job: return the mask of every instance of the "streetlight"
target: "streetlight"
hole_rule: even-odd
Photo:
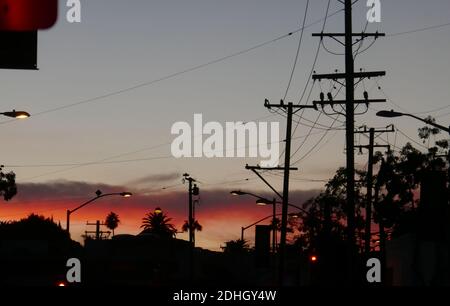
[[[450,127],[446,127],[429,120],[422,118],[419,117],[412,114],[397,112],[393,110],[389,111],[385,110],[381,110],[376,113],[377,116],[381,117],[390,118],[394,118],[404,116],[412,117],[413,118],[420,121],[444,131],[450,134]],[[385,236],[380,234],[380,239],[379,241],[380,249],[385,249]],[[383,271],[385,270],[385,255],[383,254],[382,256],[383,260],[382,267]],[[448,157],[447,157],[450,164],[450,149],[448,152]],[[448,170],[450,177],[450,166]],[[382,276],[384,273],[384,272],[383,273],[382,271]]]
[[[249,192],[245,192],[240,190],[234,190],[230,192],[230,194],[235,196],[248,195],[252,196],[256,198],[257,198],[256,204],[259,206],[270,205],[277,204],[281,204],[283,203],[274,199],[273,200],[269,200],[265,198],[255,194]],[[288,203],[288,206],[295,208],[307,214],[310,214],[306,210],[298,206]]]
[[[438,124],[429,120],[422,118],[419,117],[412,114],[397,112],[393,110],[389,111],[385,110],[380,111],[375,114],[380,117],[391,118],[401,117],[402,116],[406,116],[414,118],[427,124],[433,126],[450,134],[450,127],[446,127]]]
[[[231,191],[230,194],[236,196],[240,195],[244,195],[249,194],[244,192],[243,192],[239,190],[235,191],[237,190],[233,191]]]
[[[162,209],[160,207],[156,207],[158,208],[155,208],[154,213],[157,214],[161,214],[162,213]]]
[[[276,214],[276,204],[277,204],[276,200],[270,201],[260,196],[253,194],[254,193],[243,192],[239,190],[235,190],[230,192],[230,194],[235,196],[248,195],[252,196],[256,198],[257,198],[256,204],[262,206],[269,204],[273,205],[272,222],[272,252],[275,253],[276,251],[276,238],[277,234],[276,232],[277,230],[275,226]],[[241,228],[241,238],[243,241],[243,233],[245,229],[246,228]]]
[[[128,198],[132,196],[132,192],[128,192],[112,193],[104,194],[99,190],[96,191],[96,196],[72,210],[67,210],[66,229],[66,230],[70,235],[70,215],[88,204],[101,198],[109,196],[121,196],[125,198]]]
[[[266,220],[270,218],[273,218],[273,215],[269,215],[247,226],[243,227],[241,227],[241,240],[244,240],[244,231]],[[291,217],[297,217],[297,215],[295,214],[287,214]],[[279,213],[275,215],[278,216],[282,215],[283,214]]]
[[[0,115],[2,115],[8,117],[19,119],[25,119],[30,117],[30,114],[28,112],[22,111],[18,111],[14,110],[9,112],[4,112],[0,113]]]
[[[256,198],[257,198],[256,203],[256,205],[263,206],[268,205],[272,205],[273,209],[273,219],[272,246],[272,247],[274,253],[276,249],[276,236],[277,236],[276,232],[277,230],[275,226],[276,212],[276,204],[281,204],[283,203],[275,200],[277,199],[270,200],[255,194],[249,192],[245,192],[240,190],[234,190],[230,192],[230,194],[235,196],[248,195],[252,196]],[[306,213],[308,213],[308,212],[298,206],[291,204],[288,203],[288,206],[293,207],[297,209]],[[241,229],[241,238],[243,235],[243,229]]]

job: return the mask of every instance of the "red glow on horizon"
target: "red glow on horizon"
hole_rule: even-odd
[[[118,214],[121,222],[115,231],[115,235],[124,234],[130,234],[135,235],[141,232],[142,219],[147,213],[153,212],[157,206],[171,219],[171,223],[179,230],[188,217],[188,206],[185,199],[185,193],[173,193],[148,196],[138,195],[125,199],[119,197],[115,198],[106,198],[90,204],[71,215],[71,234],[73,239],[81,243],[83,242],[82,236],[86,230],[92,230],[85,222],[104,221],[105,217],[112,211]],[[198,246],[207,249],[221,251],[220,247],[228,240],[234,240],[240,237],[240,230],[242,226],[246,226],[272,213],[271,207],[260,207],[255,205],[254,199],[250,198],[228,199],[226,191],[222,197],[222,192],[217,192],[214,197],[204,198],[204,202],[196,207],[196,218],[203,227],[203,231],[196,233]],[[75,208],[85,201],[85,197],[73,198],[57,196],[53,197],[28,194],[20,193],[13,200],[4,204],[0,210],[0,220],[4,221],[19,220],[28,216],[33,213],[52,219],[64,229],[66,228],[66,210]],[[248,230],[246,234],[246,240],[253,241],[254,231]],[[176,238],[187,239],[186,233],[179,233]]]

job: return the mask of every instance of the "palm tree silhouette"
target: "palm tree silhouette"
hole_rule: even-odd
[[[177,231],[173,224],[169,223],[172,219],[167,217],[162,211],[156,211],[145,214],[147,215],[142,219],[142,223],[141,228],[145,228],[144,229],[143,233],[152,233],[164,238],[175,238]]]
[[[203,227],[202,226],[198,221],[199,220],[194,220],[194,221],[191,228],[194,231],[202,231]],[[182,232],[186,232],[189,231],[189,224],[187,220],[186,219],[182,227]]]
[[[250,250],[250,245],[249,247],[247,240],[238,239],[236,240],[232,240],[225,242],[225,247],[222,247],[224,253],[235,254],[239,254],[248,253]]]
[[[107,228],[112,230],[113,235],[114,237],[114,231],[118,226],[120,222],[119,216],[115,213],[114,212],[110,212],[107,216],[105,220],[105,224]]]

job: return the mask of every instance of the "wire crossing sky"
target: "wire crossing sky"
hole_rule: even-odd
[[[170,132],[172,124],[179,121],[193,122],[194,113],[202,113],[206,121],[278,121],[283,135],[285,119],[283,113],[270,113],[263,106],[264,98],[276,102],[283,98],[296,103],[309,104],[323,92],[342,98],[341,86],[332,82],[312,82],[310,74],[344,70],[342,46],[330,40],[320,42],[310,34],[323,31],[338,32],[344,29],[342,4],[334,0],[305,1],[291,0],[245,0],[215,1],[199,0],[179,1],[173,0],[143,1],[96,0],[83,2],[81,24],[70,24],[65,19],[65,2],[61,1],[58,23],[52,29],[39,32],[39,71],[1,70],[3,111],[22,109],[32,113],[30,120],[17,122],[8,120],[0,122],[2,145],[2,163],[15,172],[19,183],[75,182],[124,186],[142,181],[137,188],[158,193],[164,186],[179,186],[180,174],[169,180],[139,180],[152,175],[189,173],[203,183],[205,189],[240,187],[250,189],[265,189],[264,185],[244,169],[245,164],[256,164],[260,159],[249,158],[211,159],[207,158],[177,159],[171,157],[170,145],[174,137]],[[366,90],[371,98],[385,98],[389,101],[383,105],[372,105],[366,113],[356,117],[356,125],[382,127],[394,122],[374,116],[377,109],[405,110],[424,116],[432,115],[445,126],[450,119],[449,61],[450,3],[445,0],[399,0],[382,2],[381,23],[367,23],[365,0],[354,4],[354,31],[384,32],[388,35],[375,40],[367,38],[355,45],[355,69],[370,70],[386,70],[386,77],[363,81],[356,89],[355,97],[361,97]],[[309,190],[320,188],[336,169],[345,163],[343,117],[309,110],[294,117],[293,153],[292,161],[300,170],[293,174],[292,190]],[[394,121],[398,130],[394,145],[398,148],[412,141],[420,149],[426,149],[417,136],[418,123],[404,118]],[[271,182],[279,189],[282,177],[270,175]],[[364,155],[357,158],[357,166],[362,167],[367,163]],[[392,139],[383,139],[393,145]]]
[[[137,145],[127,140],[126,149],[120,144],[115,144],[111,138],[105,139],[104,131],[99,131],[100,143],[95,145],[94,134],[86,135],[85,131],[97,127],[116,125],[121,135],[128,134],[124,128],[132,117],[131,113],[137,113],[142,123],[132,123],[130,128],[134,134],[140,134],[151,127],[143,122],[160,117],[175,121],[181,118],[188,120],[194,111],[185,105],[210,112],[215,108],[209,107],[212,96],[221,96],[220,92],[227,89],[227,79],[221,75],[221,70],[225,70],[230,81],[234,76],[229,67],[241,67],[242,62],[249,62],[244,67],[247,72],[249,88],[258,86],[260,77],[254,70],[276,69],[269,76],[262,77],[264,83],[271,82],[267,93],[263,90],[245,106],[236,106],[250,93],[238,94],[227,100],[231,107],[225,107],[229,117],[235,117],[231,109],[241,107],[249,114],[245,119],[260,117],[266,112],[261,106],[261,97],[282,98],[282,80],[290,73],[285,95],[289,92],[294,96],[296,91],[306,84],[308,75],[305,70],[315,58],[310,57],[316,52],[310,34],[321,30],[326,12],[330,29],[339,27],[342,8],[338,2],[329,1],[320,1],[316,3],[284,1],[278,9],[279,14],[285,13],[293,19],[283,22],[274,17],[263,23],[256,16],[271,16],[275,7],[267,1],[259,2],[257,11],[251,10],[250,1],[243,5],[232,1],[228,4],[207,5],[208,14],[202,13],[199,21],[194,22],[194,5],[203,1],[192,1],[186,15],[173,19],[171,26],[154,12],[170,12],[175,5],[180,6],[177,1],[164,4],[160,1],[152,1],[148,4],[137,0],[121,18],[124,22],[115,22],[114,18],[122,5],[116,1],[111,1],[111,14],[105,14],[99,3],[83,6],[83,22],[78,25],[68,24],[61,17],[54,29],[40,33],[40,71],[36,73],[11,71],[1,71],[5,77],[8,72],[12,86],[5,93],[6,101],[13,106],[20,97],[21,105],[29,105],[34,117],[25,127],[17,124],[4,126],[11,121],[1,122],[3,129],[26,136],[28,125],[37,126],[47,133],[54,122],[60,132],[59,137],[63,137],[63,131],[76,137],[74,153],[70,152],[70,144],[57,149],[62,151],[55,162],[49,154],[24,158],[7,158],[4,163],[11,166],[31,164],[43,166],[57,164],[71,166],[65,170],[39,172],[35,169],[18,170],[30,174],[18,177],[31,178],[54,179],[67,174],[72,178],[82,179],[85,172],[92,172],[88,168],[80,167],[79,171],[73,167],[99,165],[112,169],[111,165],[129,161],[149,162],[169,156],[166,145],[170,143],[170,137],[166,127],[162,128],[156,119],[156,135],[165,135],[159,143],[145,141],[147,145],[138,145],[144,137],[136,137]],[[450,23],[443,17],[430,19],[420,23],[406,20],[399,22],[404,14],[400,5],[383,4],[382,15],[384,20],[379,24],[370,24],[368,31],[378,30],[387,32],[387,37],[376,42],[372,52],[384,54],[383,46],[395,45],[398,40],[416,42],[445,34]],[[315,114],[302,115],[298,118],[296,131],[306,127],[309,134],[316,128],[327,129],[335,119]],[[305,138],[297,145],[299,158],[318,145],[321,135],[314,139]],[[324,69],[331,68],[340,60],[321,51],[318,65]],[[437,101],[437,105],[417,105],[418,113],[438,112],[448,107]],[[179,44],[174,42],[182,20],[192,26]],[[157,77],[150,81],[138,81],[138,75],[153,75],[158,71],[178,71]],[[360,12],[360,20],[354,20],[364,30],[364,5],[355,4],[355,16]],[[211,77],[219,79],[214,91],[204,87],[203,82]],[[439,8],[446,2],[436,1],[425,10],[432,11],[434,15],[439,14]],[[162,93],[178,89],[184,94],[175,99]],[[230,13],[229,17],[213,18],[219,7]],[[61,92],[66,90],[74,79],[78,80],[75,92],[69,89],[63,97]],[[58,88],[53,95],[41,93],[45,87]],[[155,65],[151,59],[163,54],[168,49],[166,57],[157,58],[163,65]],[[152,70],[136,69],[136,64],[146,62]],[[216,40],[220,32],[230,39],[221,43]],[[142,58],[135,56],[133,61],[129,54],[139,48]],[[28,88],[29,95],[17,93],[18,86]],[[191,100],[185,96],[205,95],[186,103],[171,102]],[[412,12],[421,6],[420,2],[409,3]],[[316,95],[317,88],[310,88],[309,100]],[[158,102],[152,107],[153,102],[142,103],[146,100],[163,100],[168,102]],[[167,113],[171,104],[176,105],[174,114]],[[145,10],[150,11],[148,19],[140,18]],[[40,139],[39,143],[51,143],[49,147],[55,146],[50,140]],[[91,98],[81,99],[77,102],[68,102],[91,94]],[[133,22],[125,22],[127,16],[135,16]],[[200,169],[199,161],[187,161]],[[272,116],[270,120],[283,120],[282,116]],[[296,50],[295,62],[292,67],[292,52]],[[225,116],[219,115],[211,119],[226,120]],[[95,94],[108,88],[114,89],[103,94]],[[237,20],[237,24],[229,24],[231,16]],[[251,35],[242,35],[238,30],[246,32],[252,30]],[[66,44],[68,39],[74,42],[71,49]],[[190,60],[196,64],[184,69]],[[338,50],[339,45],[329,45],[331,49]],[[371,52],[367,49],[367,60],[371,60]],[[88,143],[88,147],[94,151],[83,149],[86,145],[82,138]],[[161,148],[158,152],[144,148]],[[196,48],[203,52],[187,52]],[[164,116],[154,116],[155,110]],[[287,34],[271,36],[275,32]],[[235,50],[221,57],[227,50]],[[130,158],[117,160],[116,156]],[[63,59],[70,59],[62,66]],[[92,80],[83,83],[83,78]],[[207,23],[213,28],[207,30]],[[125,32],[136,34],[126,36]],[[152,52],[159,47],[159,53]],[[121,53],[112,50],[126,50]],[[92,70],[87,63],[93,63]],[[395,78],[391,72],[388,78]],[[122,86],[131,83],[136,83],[131,86]],[[232,81],[232,86],[240,86]],[[217,105],[227,105],[219,101]],[[246,20],[245,16],[254,16]],[[175,50],[187,50],[179,53]],[[195,62],[192,57],[199,57]],[[121,61],[124,66],[119,69]],[[153,39],[142,39],[147,36]],[[199,31],[204,39],[200,39]],[[288,58],[283,54],[291,54]],[[217,59],[203,61],[209,58]],[[246,90],[244,85],[240,90]],[[65,119],[68,124],[62,124]]]

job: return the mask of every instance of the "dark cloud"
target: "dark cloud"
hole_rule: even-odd
[[[161,190],[161,192],[148,193],[135,188],[130,189],[123,186],[116,186],[99,183],[80,182],[72,181],[55,181],[43,183],[24,183],[18,184],[18,194],[13,201],[18,202],[44,202],[48,200],[53,200],[73,198],[89,198],[95,195],[95,191],[99,189],[104,193],[128,191],[133,192],[134,196],[129,200],[127,205],[128,209],[145,207],[151,209],[157,206],[167,209],[176,213],[185,211],[187,202],[187,190],[179,191]],[[230,190],[222,189],[206,189],[200,185],[199,211],[211,213],[237,211],[241,209],[252,208],[255,203],[255,198],[247,195],[243,196],[234,196],[230,194]],[[289,202],[298,206],[318,194],[321,190],[295,190],[290,192],[290,197]],[[249,190],[247,191],[268,199],[276,198],[280,201],[275,194],[270,192],[257,190]],[[156,177],[159,175],[155,175],[151,177]]]
[[[53,181],[42,183],[18,183],[18,194],[15,199],[22,200],[42,200],[54,198],[79,197],[85,197],[94,196],[96,190],[100,190],[104,192],[123,192],[125,187],[113,186],[101,183],[75,182],[73,181],[57,180],[59,181]]]
[[[181,174],[177,173],[162,173],[160,174],[153,174],[133,180],[127,183],[127,185],[132,185],[130,186],[137,185],[147,184],[154,183],[163,183],[172,181],[176,179],[180,179],[181,181]]]

